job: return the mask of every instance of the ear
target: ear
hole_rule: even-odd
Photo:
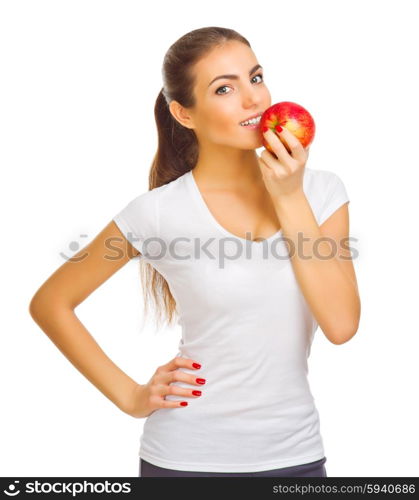
[[[182,106],[176,101],[172,100],[169,105],[169,109],[173,117],[183,126],[190,129],[194,128],[192,118],[186,109]]]

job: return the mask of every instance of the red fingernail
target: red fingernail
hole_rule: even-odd
[[[263,126],[262,129],[263,133],[267,132],[268,131],[268,127],[267,126]]]
[[[278,133],[282,132],[283,128],[279,125],[276,125],[275,127],[276,131],[280,132]]]
[[[201,368],[201,365],[197,363],[193,363],[193,367],[198,369]]]
[[[202,392],[197,390],[193,390],[195,391],[192,391],[192,394],[197,396],[201,396]]]
[[[189,404],[186,402],[181,402],[180,405],[182,406],[186,406]]]
[[[199,378],[198,379],[197,377],[196,382],[200,384],[204,384],[205,383],[205,379]]]

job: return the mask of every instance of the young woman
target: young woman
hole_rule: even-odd
[[[257,128],[246,125],[248,119],[259,115],[272,104],[261,66],[248,41],[236,31],[218,27],[209,27],[188,32],[170,47],[162,64],[164,85],[154,106],[158,132],[158,150],[151,167],[148,190],[129,202],[80,254],[88,257],[61,266],[36,293],[29,308],[33,318],[68,358],[97,388],[123,411],[136,418],[146,418],[141,439],[140,476],[160,476],[326,476],[325,457],[318,414],[307,378],[307,359],[317,326],[333,344],[343,344],[356,334],[360,315],[360,302],[351,255],[342,243],[349,233],[348,197],[342,180],[332,172],[307,168],[308,152],[288,129],[264,132],[276,156],[264,149],[259,158],[255,150],[263,145]],[[126,375],[103,352],[73,312],[82,301],[135,255],[140,259],[144,287],[170,322],[176,317],[183,330],[176,357],[158,368],[147,384],[139,384]],[[107,240],[118,237],[122,259],[104,258]]]

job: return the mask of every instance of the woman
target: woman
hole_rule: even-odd
[[[332,172],[306,168],[308,153],[288,129],[264,132],[276,156],[265,149],[259,158],[255,150],[263,145],[257,129],[247,126],[247,119],[260,115],[271,103],[271,97],[263,78],[263,71],[248,41],[234,30],[210,26],[187,33],[169,48],[163,63],[164,86],[157,99],[155,109],[159,144],[149,177],[149,191],[142,193],[124,207],[94,240],[77,255],[88,255],[75,264],[64,264],[36,293],[29,308],[34,319],[71,361],[98,388],[123,411],[137,418],[147,417],[141,439],[140,476],[267,476],[271,477],[326,476],[325,457],[318,413],[307,381],[307,357],[318,325],[333,344],[342,344],[355,335],[359,324],[360,304],[354,268],[347,248],[340,243],[349,233],[348,197],[342,180]],[[155,372],[147,384],[138,384],[125,374],[103,352],[74,314],[75,307],[134,256],[139,258],[155,302],[171,322],[176,314],[183,331],[178,354]],[[124,251],[121,259],[103,259],[105,241],[117,236]]]

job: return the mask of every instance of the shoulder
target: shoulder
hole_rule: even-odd
[[[321,170],[307,169],[304,181],[304,190],[309,201],[317,218],[319,225],[323,223],[328,217],[344,204],[350,201],[346,187],[340,176],[334,172],[327,170]]]
[[[306,166],[305,171],[304,183],[309,187],[316,187],[320,189],[325,190],[334,182],[341,179],[336,173],[329,170],[317,169],[307,168]]]
[[[138,195],[135,199],[139,202],[147,203],[148,202],[155,202],[168,196],[174,194],[179,195],[186,180],[186,176],[190,173],[188,172],[167,183],[144,192]]]
[[[175,194],[177,200],[181,194],[180,188],[185,177],[185,174],[165,184],[143,192],[130,199],[129,201],[122,205],[122,208],[114,218],[114,220],[124,220],[134,226],[145,224],[149,226],[156,225],[161,202],[171,194]]]
[[[338,193],[347,197],[347,193],[345,185],[339,174],[329,170],[325,170],[306,168],[304,179],[304,190],[307,196],[314,200],[323,201],[323,202],[330,198],[334,193]]]
[[[151,189],[138,194],[129,200],[127,206],[134,208],[151,208],[155,206],[163,195],[168,192],[173,191],[174,187],[178,184],[178,179],[176,179],[168,183]]]

